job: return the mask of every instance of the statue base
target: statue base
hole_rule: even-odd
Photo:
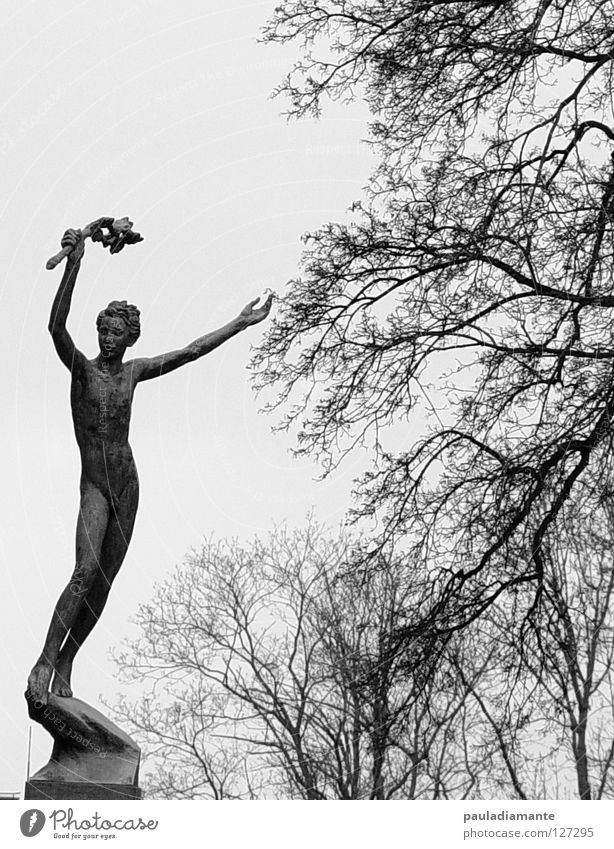
[[[74,697],[61,697],[49,692],[47,703],[33,702],[27,695],[29,716],[49,732],[53,739],[53,748],[49,762],[30,777],[25,792],[25,799],[55,799],[60,800],[83,799],[101,800],[108,799],[141,799],[141,792],[138,786],[140,750],[137,744],[108,718],[90,705]]]
[[[140,788],[134,785],[110,784],[98,784],[82,781],[65,782],[61,781],[32,779],[25,784],[24,800],[61,800],[65,801],[80,800],[138,800],[142,798],[142,792]]]

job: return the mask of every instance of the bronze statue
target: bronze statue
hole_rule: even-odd
[[[131,538],[138,504],[139,486],[136,467],[128,439],[133,393],[139,382],[159,377],[208,353],[242,330],[265,319],[270,312],[273,295],[269,295],[262,307],[256,308],[259,297],[250,302],[237,317],[220,329],[200,337],[184,348],[150,358],[138,358],[123,362],[125,350],[136,342],[140,333],[139,309],[125,301],[113,301],[97,317],[99,355],[90,361],[75,346],[66,326],[73,291],[84,252],[84,230],[68,229],[62,239],[62,254],[67,256],[67,264],[51,310],[49,329],[59,358],[71,372],[71,404],[75,433],[81,456],[80,505],[76,534],[76,563],[71,579],[58,600],[41,654],[29,675],[27,695],[32,702],[46,704],[52,674],[51,692],[59,696],[72,697],[71,676],[74,657],[101,616],[112,584],[125,557]],[[108,227],[112,219],[99,219],[94,231],[100,241],[100,221]],[[118,234],[111,233],[110,249],[119,250]],[[141,240],[139,234],[130,234],[129,241]],[[125,231],[131,231],[131,222],[121,218],[126,223]]]

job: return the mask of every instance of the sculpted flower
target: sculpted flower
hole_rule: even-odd
[[[115,219],[112,224],[111,228],[115,233],[120,234],[125,233],[132,230],[133,222],[128,219],[128,217],[122,217],[124,218]]]
[[[127,217],[115,219],[104,219],[104,223],[92,234],[92,240],[101,242],[104,247],[109,247],[112,254],[118,253],[127,244],[133,244],[142,241],[143,237],[138,233],[132,230],[133,222]],[[108,229],[108,234],[103,231]]]

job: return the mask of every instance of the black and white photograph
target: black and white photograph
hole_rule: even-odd
[[[98,838],[157,846],[182,839],[201,846],[196,830],[171,831],[171,817],[229,818],[206,801],[263,801],[232,815],[286,823],[271,843],[253,820],[253,845],[273,848],[297,824],[312,847],[319,817],[335,816],[334,844],[539,845],[561,838],[596,849],[612,840],[614,786],[614,0],[179,0],[100,4],[87,0],[32,0],[2,9],[0,134],[2,278],[1,649],[3,692],[0,757],[3,846]],[[403,807],[293,807],[302,801],[398,801]],[[393,819],[406,823],[427,810],[433,831],[394,836]],[[210,842],[244,846],[222,830]]]

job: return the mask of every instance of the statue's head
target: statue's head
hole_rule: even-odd
[[[125,350],[136,342],[140,334],[140,312],[136,306],[129,304],[125,301],[112,301],[106,308],[99,313],[96,323],[101,353],[106,357],[112,357],[123,356]]]

